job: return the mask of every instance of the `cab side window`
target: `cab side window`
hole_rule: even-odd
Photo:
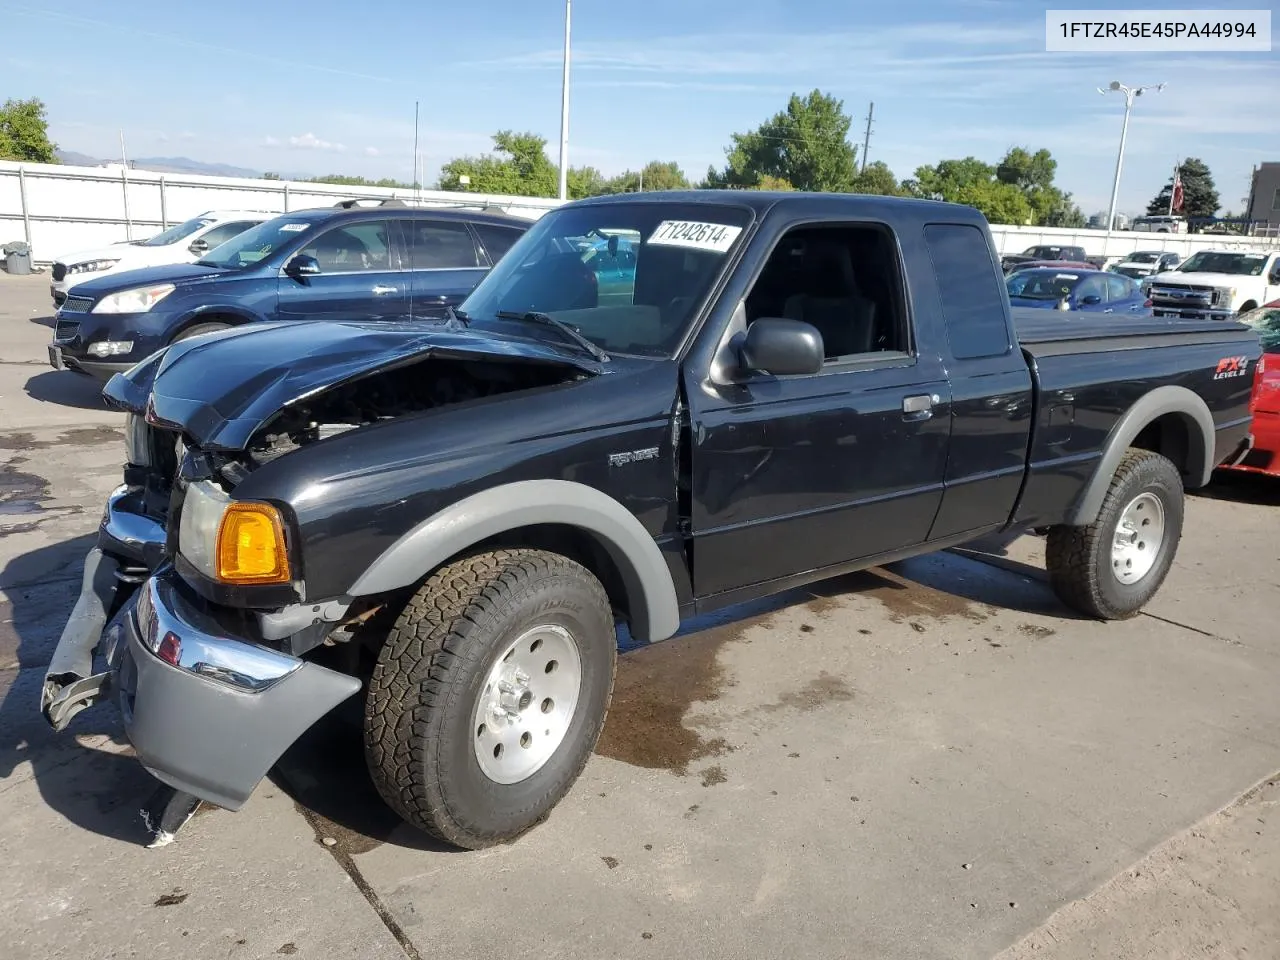
[[[1006,291],[1002,288],[997,269],[992,260],[987,238],[979,228],[972,224],[928,224],[924,229],[925,242],[934,268],[948,341],[954,358],[961,360],[1005,355],[1011,348],[1009,331],[1006,317]]]
[[[406,220],[402,222],[411,270],[433,270],[474,268],[480,265],[474,240],[464,222],[441,220]]]
[[[1109,301],[1125,301],[1137,297],[1137,285],[1130,280],[1119,275],[1111,274],[1106,277],[1107,292]]]
[[[343,225],[325,231],[298,253],[316,258],[323,273],[333,273],[386,271],[396,269],[390,264],[387,225],[386,221],[362,221]]]
[[[771,253],[746,300],[747,323],[764,316],[800,320],[815,327],[822,336],[827,364],[886,353],[907,353],[910,349],[901,271],[892,234],[878,224],[795,228],[784,235]]]

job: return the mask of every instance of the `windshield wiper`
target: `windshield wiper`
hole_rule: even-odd
[[[451,305],[446,305],[445,310],[447,320],[452,324],[456,324],[465,327],[469,327],[470,317],[466,312],[457,309]]]
[[[599,362],[609,362],[608,354],[570,325],[547,314],[535,311],[522,312],[518,311],[497,311],[495,317],[499,319],[520,321],[549,326],[559,331]]]

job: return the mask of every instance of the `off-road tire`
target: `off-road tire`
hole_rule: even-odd
[[[174,343],[204,334],[223,331],[231,328],[230,324],[214,322],[196,324],[182,331],[173,338]]]
[[[453,562],[431,574],[403,608],[379,654],[369,686],[364,719],[365,757],[374,782],[385,802],[406,821],[438,839],[462,849],[477,849],[513,840],[546,819],[579,776],[599,738],[611,699],[616,661],[616,636],[611,605],[601,583],[584,567],[560,555],[530,548],[479,553]],[[475,757],[472,726],[476,705],[488,672],[511,642],[530,627],[551,623],[567,629],[577,642],[583,672],[577,705],[562,742],[542,767],[518,783],[500,784],[486,776]]]
[[[1046,547],[1046,563],[1052,588],[1061,601],[1081,613],[1103,620],[1121,620],[1136,616],[1161,586],[1173,562],[1182,530],[1184,514],[1184,491],[1180,473],[1171,461],[1157,453],[1133,448],[1125,454],[1110,483],[1097,518],[1087,526],[1056,525],[1049,530]],[[1164,534],[1155,562],[1147,574],[1131,584],[1123,584],[1112,572],[1112,543],[1124,507],[1145,491],[1156,495],[1164,510]]]

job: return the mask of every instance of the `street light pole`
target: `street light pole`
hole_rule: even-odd
[[[1107,222],[1108,237],[1113,232],[1124,153],[1130,116],[1135,98],[1148,90],[1161,91],[1166,84],[1162,83],[1154,87],[1143,87],[1131,88],[1113,80],[1106,89],[1098,88],[1100,94],[1105,95],[1109,92],[1122,92],[1125,97],[1125,111],[1112,191]]]
[[[563,61],[562,106],[560,148],[559,191],[559,199],[563,201],[567,200],[568,142],[570,63],[571,13],[571,0],[565,0],[565,32]]]

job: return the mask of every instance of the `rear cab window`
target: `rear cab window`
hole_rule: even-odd
[[[1006,308],[1006,296],[996,264],[992,260],[986,236],[978,227],[968,224],[935,224],[925,225],[924,236],[937,281],[946,333],[952,356],[959,360],[1001,356],[1009,352],[1012,346]]]

